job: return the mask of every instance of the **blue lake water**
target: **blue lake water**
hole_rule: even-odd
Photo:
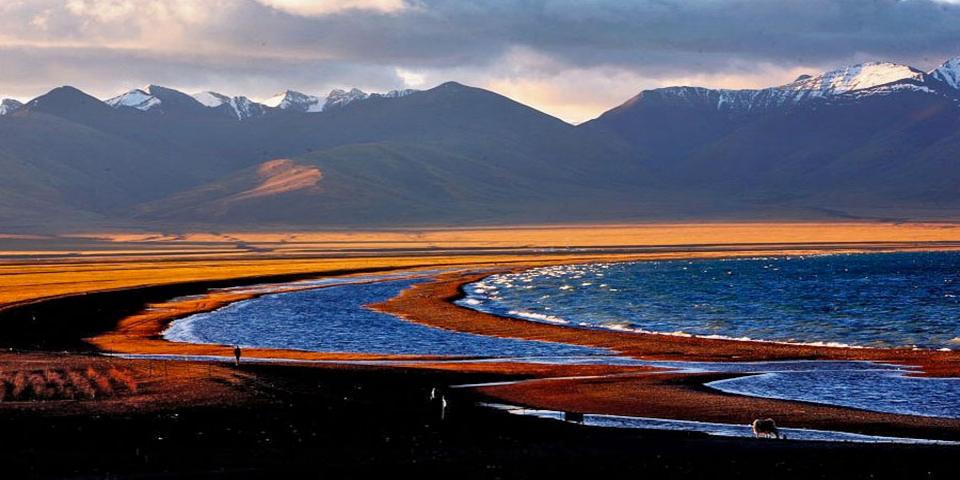
[[[644,263],[543,268],[512,275],[498,275],[469,286],[464,305],[501,314],[577,327],[646,330],[807,342],[834,342],[883,346],[905,344],[955,346],[950,340],[957,336],[954,298],[953,269],[960,258],[957,254],[898,254],[894,255],[852,255],[808,258]],[[548,363],[642,365],[681,370],[746,373],[750,376],[710,383],[710,387],[735,394],[798,400],[894,413],[960,418],[960,379],[931,379],[905,376],[909,369],[869,362],[834,362],[818,361],[714,363],[650,361],[618,357],[608,350],[545,342],[506,339],[454,332],[421,325],[368,309],[364,305],[389,299],[423,278],[398,280],[394,275],[319,280],[297,284],[325,288],[268,294],[174,322],[165,334],[167,340],[313,351],[465,356]],[[909,306],[921,305],[928,318],[909,313]],[[842,286],[856,291],[832,292],[826,285]],[[737,294],[751,299],[748,306],[738,305]],[[798,289],[789,285],[792,280],[806,282],[806,288]],[[277,286],[259,286],[256,292],[272,292]],[[873,325],[859,331],[851,325]],[[803,300],[785,298],[802,294]],[[787,306],[773,300],[780,297]]]
[[[555,343],[505,339],[448,331],[418,324],[368,309],[364,305],[389,299],[418,280],[393,280],[376,283],[344,285],[268,295],[232,304],[216,311],[194,315],[174,322],[164,335],[167,340],[193,343],[232,344],[255,347],[331,352],[351,352],[381,354],[447,355],[497,357],[512,356],[554,356],[610,354],[604,350]]]
[[[748,374],[740,377],[712,382],[707,385],[718,390],[741,395],[818,403],[890,413],[951,418],[960,418],[960,378],[936,378],[912,376],[916,369],[902,366],[866,361],[847,361],[799,360],[793,361],[750,362],[710,362],[646,361],[641,363],[658,368],[694,372],[715,372]]]
[[[806,257],[644,262],[545,267],[514,274],[496,275],[466,287],[468,295],[460,305],[506,316],[581,327],[804,343],[885,347],[960,348],[960,253],[956,252],[831,255]]]
[[[884,368],[870,363],[866,368],[851,368],[849,363],[837,362],[833,367],[819,364],[805,370],[783,371],[770,364],[770,371],[758,374],[710,383],[709,386],[728,393],[759,397],[804,401],[891,413],[952,418],[960,418],[960,378],[930,378],[906,376],[895,368]]]

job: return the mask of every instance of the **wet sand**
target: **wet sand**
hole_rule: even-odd
[[[543,409],[564,411],[748,425],[756,418],[774,417],[779,426],[787,427],[850,432],[872,435],[933,439],[960,440],[960,420],[888,414],[808,403],[731,395],[705,387],[705,383],[733,377],[737,375],[708,373],[686,374],[658,373],[575,379],[543,379],[479,388],[480,392],[497,402]]]

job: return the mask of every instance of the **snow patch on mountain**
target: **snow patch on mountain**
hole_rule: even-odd
[[[853,91],[846,94],[846,96],[857,98],[871,96],[891,94],[905,91],[922,93],[937,94],[937,91],[924,85],[920,85],[909,83],[893,83],[888,85],[884,85],[872,88]]]
[[[13,99],[3,99],[0,103],[0,116],[8,115],[15,112],[23,107],[23,103]]]
[[[266,113],[266,109],[264,105],[255,102],[244,96],[239,96],[232,99],[231,107],[234,111],[239,119],[244,119],[258,117],[263,115]]]
[[[295,91],[288,90],[277,94],[262,103],[266,106],[283,110],[310,113],[319,112],[323,110],[325,99]]]
[[[381,94],[371,94],[371,96],[380,96],[386,98],[396,98],[403,97],[417,92],[420,90],[410,89],[400,89],[396,90],[392,90]]]
[[[327,97],[323,109],[326,110],[335,107],[341,107],[358,100],[364,100],[370,97],[370,94],[356,88],[354,88],[348,91],[340,89],[335,89],[330,92]]]
[[[936,93],[933,89],[923,84],[925,73],[908,66],[882,62],[874,62],[845,67],[818,75],[801,75],[794,82],[776,87],[738,90],[724,89],[717,90],[697,87],[668,87],[657,91],[674,100],[680,99],[687,103],[695,102],[699,105],[709,105],[721,111],[742,112],[761,111],[774,108],[787,107],[811,101],[846,96],[858,98],[874,95],[883,95],[906,91]]]
[[[190,95],[171,89],[154,85],[140,89],[134,89],[104,102],[115,108],[126,107],[133,108],[143,111],[149,111],[168,101],[166,108],[176,105],[180,106],[195,102],[206,108],[222,110],[231,116],[241,120],[265,115],[271,108],[286,111],[309,113],[321,112],[331,108],[339,108],[356,101],[372,98],[400,98],[418,91],[409,89],[392,90],[384,93],[368,93],[356,88],[348,90],[334,89],[326,97],[314,96],[291,90],[281,92],[262,102],[256,102],[244,96],[233,97],[212,91],[205,91]]]
[[[215,108],[230,103],[231,99],[230,97],[211,91],[206,91],[192,95],[195,99],[208,108]]]
[[[921,80],[924,76],[923,72],[905,65],[882,62],[873,62],[845,67],[822,74],[803,79],[778,88],[797,93],[796,99],[800,100],[806,97],[821,97],[835,95],[853,91],[867,89],[904,80]]]
[[[125,107],[134,108],[143,111],[148,111],[161,104],[161,100],[141,89],[134,89],[116,97],[110,98],[104,102],[115,108]]]
[[[937,68],[930,72],[930,76],[942,82],[951,88],[960,90],[960,56],[947,61]]]
[[[311,113],[321,112],[333,108],[342,107],[354,102],[376,97],[387,98],[399,98],[417,92],[417,90],[409,89],[392,90],[384,93],[368,93],[356,88],[348,90],[340,89],[334,89],[325,97],[309,95],[297,91],[289,90],[281,92],[262,102],[266,106],[283,110]]]
[[[266,110],[264,105],[255,102],[244,96],[230,97],[216,92],[208,91],[193,94],[193,98],[208,108],[222,108],[226,110],[233,116],[240,120],[257,117],[263,115]]]

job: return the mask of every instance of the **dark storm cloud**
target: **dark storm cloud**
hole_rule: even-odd
[[[528,1],[503,1],[471,2],[444,0],[422,0],[400,13],[354,12],[311,18],[261,14],[258,8],[236,11],[238,23],[263,26],[252,37],[278,47],[300,49],[318,46],[329,52],[356,60],[393,63],[398,60],[427,66],[454,65],[466,62],[491,62],[512,46],[525,46],[577,65],[611,64],[686,70],[692,61],[700,68],[722,68],[730,58],[793,64],[827,63],[865,56],[918,63],[940,62],[944,57],[960,55],[960,4],[925,0],[829,0],[777,1],[766,0]],[[230,27],[219,32],[237,42],[243,42],[251,33]]]
[[[270,58],[266,60],[253,56],[225,58],[214,54],[183,53],[171,54],[137,50],[89,47],[0,48],[0,60],[5,66],[0,76],[0,96],[29,97],[63,84],[69,84],[104,98],[150,84],[168,85],[191,93],[214,88],[228,94],[265,96],[289,88],[325,93],[331,87],[357,85],[376,90],[388,89],[400,82],[394,71],[374,65],[325,60],[289,60]]]

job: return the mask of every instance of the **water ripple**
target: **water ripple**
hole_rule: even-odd
[[[864,254],[718,260],[663,261],[542,267],[518,273],[495,275],[465,287],[468,295],[461,305],[483,311],[522,319],[590,328],[825,345],[960,349],[960,253],[954,252],[923,253]]]

